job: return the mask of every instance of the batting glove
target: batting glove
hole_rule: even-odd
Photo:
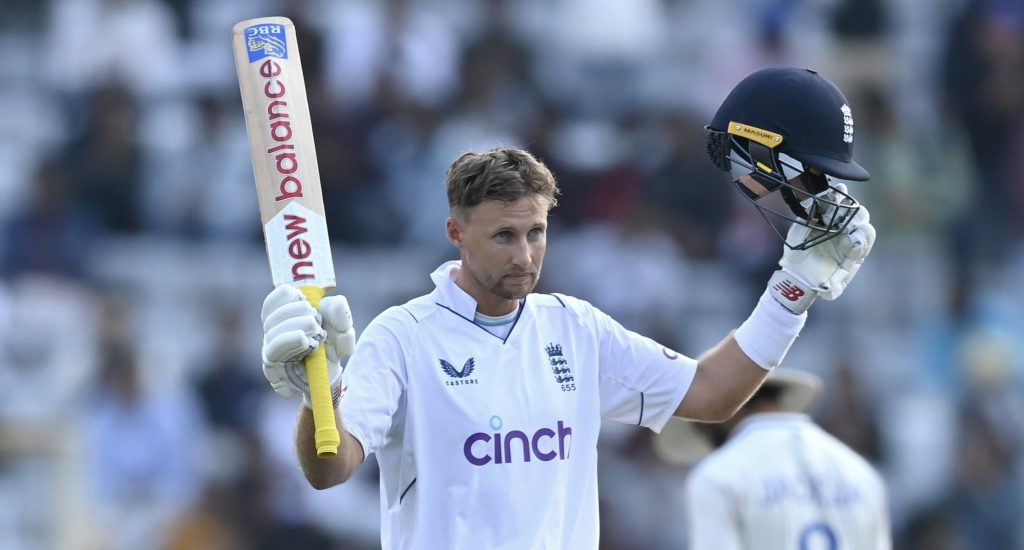
[[[829,302],[839,297],[856,274],[873,246],[876,234],[867,209],[862,204],[841,235],[804,250],[796,250],[786,247],[779,263],[781,269],[775,272],[768,283],[769,291],[776,300],[792,312],[800,314],[806,311],[818,295]],[[793,223],[787,234],[787,243],[801,243],[817,230]],[[835,184],[845,193],[844,184]]]
[[[354,350],[356,337],[350,309],[346,297],[338,295],[325,297],[321,301],[319,311],[312,306],[298,289],[286,285],[274,289],[264,300],[261,314],[264,332],[262,351],[263,373],[277,394],[287,398],[300,393],[307,407],[311,407],[309,384],[303,359],[322,343],[326,346],[328,376],[330,380],[333,400],[336,406],[342,390],[342,363]]]

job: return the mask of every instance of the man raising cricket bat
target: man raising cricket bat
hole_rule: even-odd
[[[804,179],[860,169],[852,160],[852,132],[847,136],[837,88],[817,74],[761,80],[758,92],[799,98],[821,117],[794,121],[791,111],[768,111],[763,105],[729,120],[724,139],[763,144],[745,172],[738,161],[733,177],[759,199],[777,189],[779,155],[808,153],[784,183],[809,216],[789,230],[780,268],[746,321],[697,361],[627,329],[586,301],[565,295],[534,293],[546,250],[549,211],[556,206],[557,184],[548,168],[526,151],[509,147],[463,154],[449,166],[445,180],[450,211],[444,231],[460,257],[433,270],[434,291],[378,314],[355,346],[347,304],[340,297],[323,299],[319,306],[288,284],[277,286],[264,300],[264,373],[279,394],[308,393],[301,360],[325,341],[331,373],[341,373],[338,362],[349,356],[344,379],[349,390],[340,398],[334,418],[340,442],[336,456],[318,460],[309,409],[300,408],[295,441],[302,470],[313,488],[325,489],[347,481],[370,453],[377,455],[381,483],[382,547],[386,549],[597,549],[598,543],[597,442],[602,420],[612,420],[660,430],[671,416],[720,422],[732,416],[782,360],[803,326],[815,295],[830,299],[840,296],[870,250],[875,236],[865,209],[834,189],[813,190],[804,186]],[[297,60],[277,57],[260,76],[242,82],[243,95],[277,94],[282,73],[295,74]],[[299,189],[271,172],[269,191],[274,208]],[[270,51],[294,47],[292,34],[282,44],[255,34],[252,46]],[[281,111],[261,106],[247,111],[251,131],[254,121]],[[809,135],[818,139],[809,152],[790,149]],[[275,145],[262,141],[252,149],[261,156]],[[732,141],[713,152],[731,154]],[[292,125],[309,119],[292,115]]]
[[[264,373],[277,392],[286,398],[300,392],[315,424],[314,437],[308,438],[320,457],[336,456],[339,440],[332,403],[337,404],[341,386],[340,358],[352,354],[355,338],[347,300],[341,295],[322,299],[325,290],[336,286],[302,70],[293,23],[284,17],[270,17],[239,22],[233,29],[233,45],[266,244],[276,297],[263,308],[264,344],[277,351],[273,359],[264,355]]]

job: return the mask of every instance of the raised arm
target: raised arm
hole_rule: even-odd
[[[840,236],[803,250],[786,248],[780,261],[780,269],[773,274],[764,293],[748,319],[736,330],[701,358],[691,387],[675,412],[675,416],[706,421],[721,421],[730,418],[758,388],[770,369],[780,364],[804,325],[807,310],[817,297],[832,301],[839,296],[859,269],[874,243],[875,233],[867,210],[862,206]],[[794,223],[787,236],[787,242],[802,242],[813,229]]]
[[[702,357],[698,363],[697,371],[689,390],[674,415],[690,419],[712,422],[728,421],[760,386],[768,372],[748,357],[736,342],[734,334],[730,334]]]
[[[303,405],[299,411],[295,435],[295,445],[300,467],[311,486],[319,490],[325,489],[346,482],[364,460],[364,451],[359,441],[344,429],[340,411],[335,410],[335,419],[341,439],[337,455],[330,458],[318,458],[314,438],[314,424],[311,410]]]
[[[303,404],[299,411],[295,435],[296,452],[305,477],[314,488],[323,489],[342,483],[347,480],[364,460],[364,450],[358,440],[345,430],[337,405],[343,391],[341,361],[353,353],[356,338],[349,306],[346,297],[338,295],[323,298],[317,311],[295,288],[284,286],[275,289],[264,299],[262,315],[264,332],[262,352],[264,374],[277,394],[286,397],[302,394]],[[314,435],[315,431],[303,358],[322,344],[326,346],[328,369],[334,406],[334,418],[340,437],[339,453],[332,457],[318,458]]]

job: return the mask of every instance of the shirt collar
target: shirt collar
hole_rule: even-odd
[[[430,276],[436,286],[432,294],[434,301],[443,306],[470,320],[474,318],[478,305],[476,300],[457,285],[455,281],[461,267],[461,261],[453,260],[442,264],[432,272]]]
[[[803,424],[812,422],[807,414],[790,412],[767,412],[753,414],[739,422],[732,432],[730,438],[738,437],[748,432],[761,429],[784,426],[789,426]]]

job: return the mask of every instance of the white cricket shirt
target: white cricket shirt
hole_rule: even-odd
[[[688,477],[686,495],[690,536],[689,550],[887,550],[892,547],[884,482],[872,466],[844,444],[813,423],[806,415],[793,413],[767,413],[753,415],[742,421],[724,445],[704,459]]]
[[[381,470],[382,546],[386,549],[596,549],[598,545],[597,441],[602,418],[660,430],[681,402],[695,374],[696,362],[626,329],[587,302],[562,295],[529,294],[507,338],[501,339],[472,322],[477,302],[452,282],[461,263],[447,262],[430,275],[437,286],[432,293],[384,311],[364,331],[344,373],[348,390],[339,404],[345,428],[361,442],[366,453],[375,453]]]

